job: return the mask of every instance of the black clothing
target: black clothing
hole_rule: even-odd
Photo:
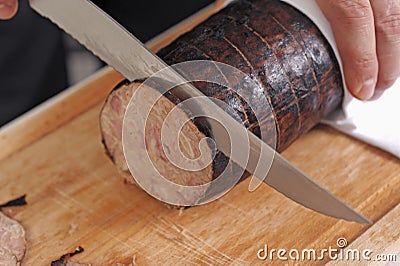
[[[28,0],[20,0],[20,5],[18,13],[14,18],[8,21],[0,21],[0,126],[20,115],[36,105],[59,92],[68,86],[67,82],[66,59],[62,38],[63,32],[56,26],[48,20],[40,16],[28,6]],[[213,0],[147,0],[143,1],[127,0],[92,0],[139,38],[143,42],[163,31],[205,6],[213,2]]]
[[[5,21],[0,21],[0,126],[20,115],[36,105],[59,92],[67,87],[67,79],[65,59],[65,55],[62,42],[62,33],[56,26],[46,19],[41,17],[28,6],[27,0],[20,0],[19,10],[17,14],[13,19]]]
[[[214,0],[146,0],[142,1],[128,0],[91,0],[104,10],[132,33],[134,33],[137,38],[143,42],[168,29],[177,23],[204,7],[214,2]]]

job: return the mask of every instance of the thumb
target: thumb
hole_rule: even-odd
[[[0,19],[6,20],[4,19],[10,19],[17,13],[18,7],[18,0],[0,0]]]

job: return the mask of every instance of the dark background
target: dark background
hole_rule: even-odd
[[[64,33],[58,27],[39,15],[29,7],[28,0],[20,0],[19,12],[12,20],[0,21],[0,127],[9,122],[40,103],[71,85],[68,81],[68,71],[66,61],[70,57],[66,46]],[[126,0],[96,0],[93,1],[144,42],[165,30],[204,7],[213,2],[213,0],[146,0],[142,1]],[[80,58],[81,62],[86,58]],[[85,49],[81,47],[77,49]]]
[[[205,7],[215,1],[211,0],[142,0],[138,1],[132,0],[93,0],[91,1],[100,7],[125,27],[143,42],[144,42],[167,29],[204,7]]]

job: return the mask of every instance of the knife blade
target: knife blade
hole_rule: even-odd
[[[322,187],[280,155],[251,132],[243,129],[244,127],[210,100],[202,103],[203,108],[209,111],[216,120],[209,120],[217,148],[237,164],[251,173],[259,179],[296,202],[315,211],[338,218],[361,223],[370,223],[370,221]],[[131,81],[141,78],[149,77],[158,71],[163,70],[164,77],[172,82],[185,83],[184,79],[153,53],[146,48],[138,39],[102,10],[89,0],[30,0],[30,6],[43,16],[48,18],[124,76]],[[249,145],[249,157],[247,162],[241,153],[231,153],[231,146],[226,137],[225,130],[232,132],[237,132],[236,138]],[[176,91],[181,98],[206,97],[193,86],[186,82],[185,86],[178,87]],[[224,121],[223,126],[215,121]]]

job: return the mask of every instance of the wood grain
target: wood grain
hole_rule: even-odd
[[[400,204],[399,204],[385,216],[355,240],[352,244],[347,246],[346,249],[356,249],[362,252],[367,249],[371,250],[372,254],[368,257],[372,260],[368,261],[363,260],[363,263],[368,263],[368,265],[399,265],[400,261],[400,220],[398,219],[400,216]],[[338,265],[345,265],[347,261],[333,261],[328,264],[329,266]]]
[[[0,128],[0,159],[4,158],[15,152],[36,140],[44,136],[49,132],[57,128],[101,101],[107,96],[111,88],[117,84],[123,77],[118,73],[109,67],[105,67],[93,75],[74,86],[68,89],[47,101],[6,125]]]
[[[400,164],[397,158],[327,127],[319,126],[295,142],[283,155],[335,194],[376,223],[368,232],[368,226],[339,220],[321,215],[302,207],[265,185],[250,194],[247,190],[248,181],[240,184],[223,197],[209,204],[180,211],[167,208],[164,204],[154,199],[138,188],[123,183],[115,168],[105,155],[100,140],[98,117],[106,92],[119,77],[106,70],[73,90],[74,97],[56,98],[46,106],[2,129],[0,160],[0,203],[27,193],[28,206],[5,209],[6,214],[21,222],[26,229],[28,245],[23,265],[45,265],[81,245],[86,251],[76,256],[73,260],[100,265],[110,265],[117,262],[129,263],[135,255],[138,265],[210,265],[247,265],[270,263],[257,259],[257,251],[266,244],[271,248],[325,248],[336,245],[337,238],[345,237],[351,245],[360,246],[365,241],[372,241],[376,252],[387,252],[398,249],[398,220],[400,197]],[[303,264],[321,264],[329,261],[325,260],[316,262],[296,262]],[[274,259],[273,264],[283,264]],[[96,86],[103,94],[94,90]],[[381,241],[381,236],[388,241]],[[78,95],[88,95],[82,98]]]
[[[247,182],[242,183],[222,198],[210,204],[181,211],[168,209],[165,205],[152,198],[138,188],[125,184],[105,155],[100,140],[98,117],[100,109],[99,104],[30,145],[0,162],[0,202],[27,193],[28,206],[13,209],[8,214],[22,222],[27,232],[28,252],[24,261],[25,265],[43,265],[80,245],[87,251],[77,256],[78,261],[101,265],[128,260],[136,255],[138,264],[173,264],[178,263],[193,264],[215,264],[234,263],[248,265],[259,262],[255,253],[266,244],[276,248],[324,248],[335,243],[337,237],[345,237],[350,243],[366,230],[367,226],[338,220],[315,213],[294,203],[267,186],[263,186],[253,193],[247,192]],[[372,220],[377,221],[400,202],[400,180],[398,176],[400,165],[396,158],[326,127],[319,127],[303,137],[283,154],[326,187]]]

